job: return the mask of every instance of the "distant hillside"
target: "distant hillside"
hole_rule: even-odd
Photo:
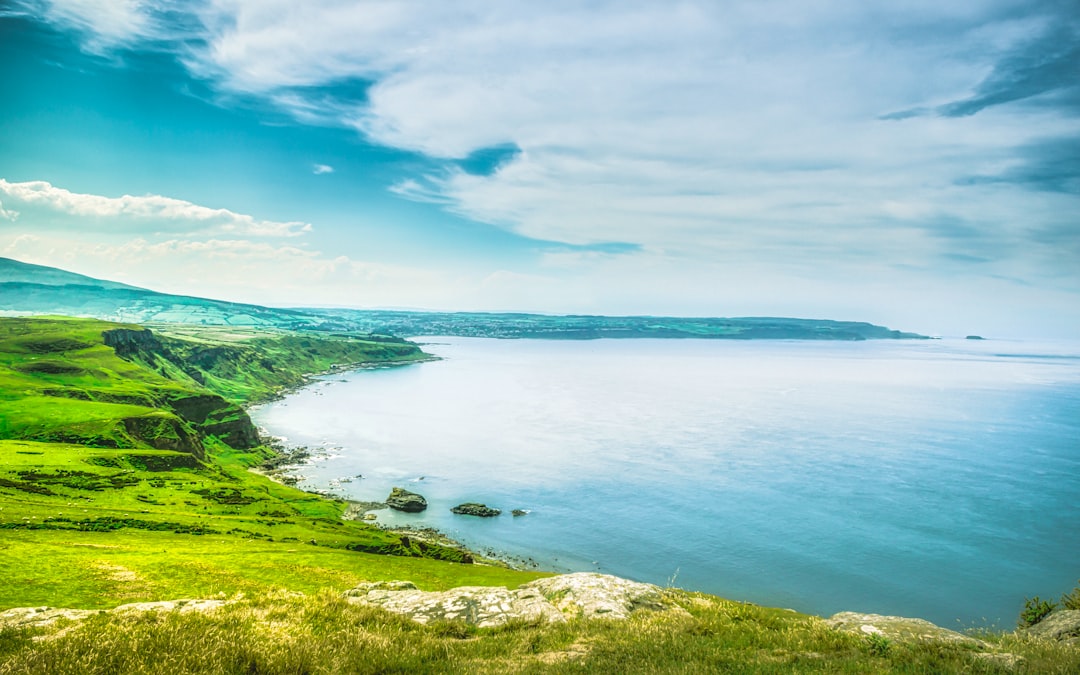
[[[462,313],[300,308],[286,309],[167,294],[74,274],[58,269],[0,258],[0,315],[54,314],[142,324],[166,323],[211,326],[242,326],[339,333],[369,333],[408,336],[438,335],[507,338],[560,339],[639,338],[778,339],[805,340],[926,339],[920,335],[862,322],[772,317],[700,318],[635,316],[560,316],[516,313]]]
[[[96,279],[45,266],[33,265],[0,257],[0,315],[48,314],[94,318],[129,323],[175,323],[205,325],[257,326],[290,329],[310,328],[323,321],[301,311],[269,308],[260,306],[161,293],[120,283]]]
[[[362,310],[305,310],[324,319],[324,329],[336,325],[352,331],[375,331],[404,336],[441,335],[454,336],[575,340],[607,338],[655,338],[837,340],[854,341],[874,339],[927,339],[922,335],[894,330],[865,322],[769,317],[703,318],[635,316],[544,315],[509,313],[450,313]]]
[[[7,258],[0,257],[0,281],[11,283],[23,283],[47,286],[84,286],[105,289],[123,289],[139,291],[146,290],[117,282],[101,280],[55,268],[31,264]]]

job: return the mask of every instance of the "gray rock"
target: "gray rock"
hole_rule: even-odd
[[[1052,613],[1045,617],[1038,623],[1023,630],[1024,634],[1034,637],[1076,644],[1080,636],[1080,610],[1063,610]]]
[[[388,610],[405,615],[420,623],[438,620],[461,620],[481,627],[502,625],[511,620],[561,622],[573,618],[595,619],[599,618],[624,619],[636,610],[686,612],[681,608],[665,601],[660,587],[596,573],[577,573],[546,578],[526,584],[513,591],[503,587],[461,587],[442,592],[426,592],[417,590],[406,582],[401,582],[401,590],[396,590],[390,585],[399,582],[384,582],[380,584],[363,584],[345,594],[350,602],[380,606]]]
[[[943,628],[923,619],[851,612],[840,612],[826,620],[827,625],[837,630],[866,636],[879,635],[890,640],[900,642],[945,642],[963,645],[979,649],[989,648],[986,643],[954,631]]]
[[[90,610],[43,607],[30,607],[14,608],[0,612],[0,627],[9,626],[19,627],[40,626],[48,626],[61,619],[79,621],[94,615],[108,613],[120,614],[134,612],[176,611],[181,613],[210,611],[225,605],[228,601],[212,599],[180,599],[176,600],[124,604],[111,610]]]
[[[454,514],[482,517],[494,517],[501,515],[501,510],[487,507],[485,504],[473,503],[465,503],[454,507],[450,509]]]
[[[1015,654],[1002,652],[1004,653],[978,653],[974,654],[974,658],[984,663],[1008,670],[1014,670],[1025,664],[1025,659],[1021,656]]]
[[[398,487],[394,487],[385,502],[390,508],[406,512],[420,512],[425,510],[428,506],[425,498],[419,494],[408,491]]]

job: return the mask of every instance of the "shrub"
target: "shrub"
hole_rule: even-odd
[[[1024,628],[1035,625],[1052,612],[1058,606],[1055,602],[1041,599],[1037,596],[1025,600],[1024,607],[1020,614],[1018,625],[1019,628]]]
[[[867,649],[871,655],[884,658],[888,656],[891,646],[891,641],[882,635],[877,633],[867,634],[866,641]]]
[[[1069,593],[1063,595],[1060,601],[1060,604],[1063,609],[1074,610],[1080,610],[1080,580],[1078,580],[1078,585],[1072,589]]]

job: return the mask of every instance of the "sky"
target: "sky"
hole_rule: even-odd
[[[696,316],[782,316],[863,320],[934,335],[1080,337],[1080,4],[1072,0],[956,0],[503,1],[369,0],[0,0],[0,255],[163,291],[270,305]]]

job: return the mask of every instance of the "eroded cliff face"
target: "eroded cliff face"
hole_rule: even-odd
[[[205,394],[172,399],[167,402],[168,406],[178,415],[189,423],[202,434],[215,436],[234,448],[251,448],[260,444],[258,431],[248,415],[243,409],[214,394]]]
[[[136,330],[130,329],[114,329],[103,331],[102,335],[105,345],[113,348],[119,357],[126,358],[141,350],[160,350],[161,344],[149,329]]]
[[[228,401],[216,394],[183,394],[175,395],[170,393],[155,403],[169,409],[188,425],[195,436],[195,443],[189,443],[183,430],[174,430],[158,443],[175,444],[203,451],[198,436],[215,436],[234,448],[249,448],[257,446],[260,442],[257,429],[246,412],[239,406]],[[204,381],[202,374],[190,364],[181,359],[149,330],[115,329],[102,332],[105,345],[113,348],[118,356],[163,372],[162,361],[168,362],[200,384]],[[156,447],[149,439],[140,439]]]

